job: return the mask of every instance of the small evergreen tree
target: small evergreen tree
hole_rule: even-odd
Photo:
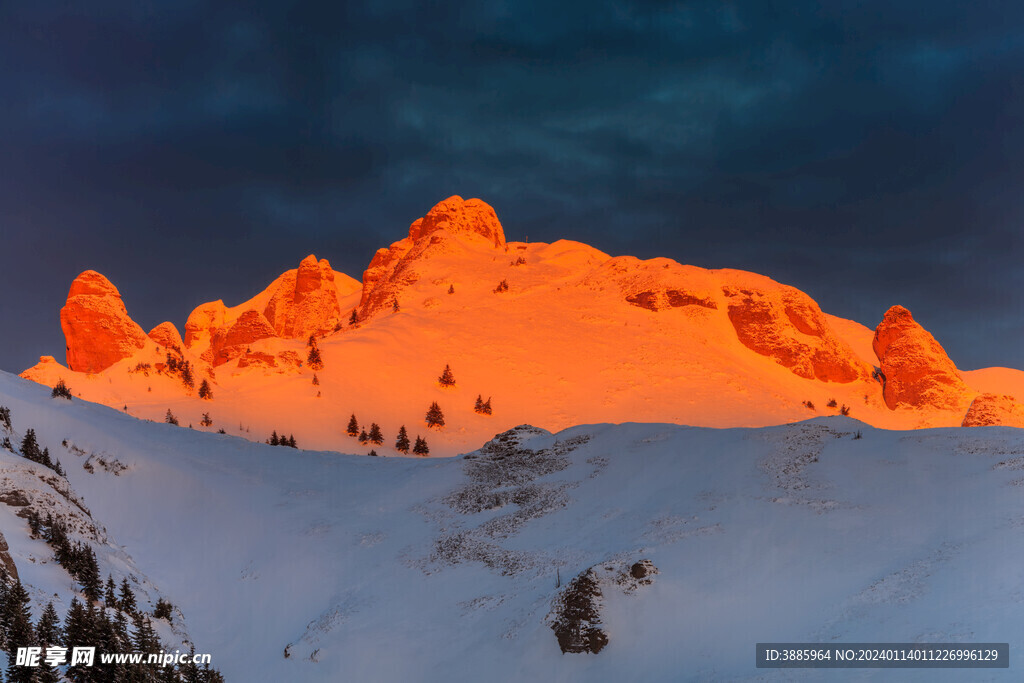
[[[352,326],[356,325],[359,321],[359,317],[357,312],[354,308],[349,319],[349,325]]]
[[[307,341],[307,347],[312,347],[316,345],[316,338],[315,333],[311,333]]]
[[[90,603],[98,601],[101,595],[102,587],[98,564],[95,553],[91,547],[84,546],[81,556],[81,568],[78,575],[78,579],[82,586],[83,593]]]
[[[3,605],[3,624],[9,662],[14,662],[16,658],[16,652],[19,647],[31,647],[36,645],[35,629],[32,624],[31,613],[28,606],[30,599],[19,579],[14,584],[7,588]],[[12,683],[33,683],[35,679],[35,668],[10,666],[8,680]]]
[[[276,446],[280,444],[280,440],[275,429],[267,442],[269,445]]]
[[[396,450],[404,454],[408,454],[410,447],[410,441],[405,427],[403,424],[399,430],[395,445]]]
[[[10,409],[5,406],[0,406],[0,424],[7,432],[13,431]]]
[[[179,422],[170,409],[168,409],[165,418],[165,422],[172,425],[179,426]]]
[[[314,344],[310,349],[307,358],[307,365],[315,371],[322,369],[324,365],[318,347]]]
[[[369,441],[375,445],[381,445],[383,442],[383,437],[381,429],[376,423],[372,423],[370,430],[368,435]]]
[[[185,360],[181,366],[181,380],[183,384],[187,389],[192,390],[194,387],[194,379],[190,362]]]
[[[205,427],[209,427],[213,425],[213,422],[208,412],[204,412],[201,422],[201,425]]]
[[[347,427],[346,432],[349,436],[354,437],[358,436],[359,432],[359,426],[355,415],[352,414],[348,423]]]
[[[443,414],[437,402],[436,401],[431,404],[425,416],[426,425],[431,428],[435,428],[439,429],[445,427],[445,422]]]
[[[359,434],[358,439],[361,444],[365,444],[368,442],[369,438],[368,434],[364,428]]]
[[[393,312],[397,312],[396,313],[400,311],[400,307],[399,303],[397,299],[393,299]]]
[[[438,379],[440,386],[445,388],[454,386],[456,382],[450,367],[447,363],[442,374]]]
[[[52,389],[51,394],[51,398],[63,398],[67,400],[72,400],[72,392],[67,386],[63,379],[59,379],[58,381]]]
[[[66,477],[66,473],[59,460],[55,461],[53,469],[55,473],[62,477]]]
[[[488,415],[492,415],[491,396],[483,403],[482,410],[482,414]]]
[[[483,407],[482,395],[478,395],[475,402],[474,409],[475,413],[482,413]]]
[[[169,602],[164,600],[163,598],[159,598],[155,606],[153,614],[154,618],[160,619],[164,619],[170,623],[172,618],[173,605]]]
[[[378,455],[376,451],[375,450],[371,450],[368,455],[371,456],[377,457]]]
[[[45,650],[50,647],[58,647],[63,645],[63,635],[60,621],[52,602],[48,602],[36,627],[36,643]],[[59,683],[61,676],[57,668],[41,663],[41,667],[38,673],[38,683]]]
[[[453,284],[449,285],[448,294],[453,294],[455,293],[455,289]]]
[[[22,440],[20,449],[22,456],[35,462],[39,461],[41,454],[34,429],[29,428]]]
[[[127,577],[124,577],[121,582],[119,596],[119,602],[120,608],[126,613],[130,615],[136,614],[137,610],[137,605],[135,597],[130,585]]]
[[[417,435],[414,446],[413,451],[416,455],[425,456],[429,454],[429,449],[425,440],[418,436]]]
[[[315,386],[319,386],[320,382],[316,373],[315,372],[312,380],[312,384]]]
[[[210,386],[208,380],[204,378],[200,384],[199,393],[199,398],[206,400],[212,400],[213,396],[212,388]]]
[[[119,605],[116,595],[116,585],[112,577],[112,575],[108,574],[108,578],[105,585],[104,596],[104,604],[107,608],[118,609]]]
[[[289,436],[288,443],[287,445],[292,448],[297,448],[297,445],[296,440],[293,434]]]

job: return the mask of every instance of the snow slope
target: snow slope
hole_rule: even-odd
[[[840,416],[760,429],[715,429],[652,424],[582,425],[555,434],[525,426],[464,457],[448,459],[388,459],[287,449],[132,418],[99,405],[50,399],[46,387],[0,373],[0,404],[11,408],[17,430],[35,426],[42,443],[61,456],[74,490],[120,546],[186,617],[193,639],[230,681],[446,680],[644,681],[817,679],[813,672],[756,670],[753,657],[758,641],[1010,641],[1011,669],[983,672],[900,671],[899,680],[1010,680],[1024,643],[1021,494],[1024,489],[1024,435],[1017,429],[995,428],[883,431]],[[603,621],[611,643],[599,654],[561,654],[547,620],[561,583],[594,565],[610,576],[639,559],[650,559],[659,570],[652,583],[627,592],[606,584]],[[85,472],[81,460],[60,450],[65,437],[87,452],[104,451],[130,467],[119,475]],[[881,670],[831,672],[835,679],[895,680]],[[8,540],[28,531],[22,520],[4,514],[0,522]],[[38,565],[18,563],[25,581],[45,582]]]

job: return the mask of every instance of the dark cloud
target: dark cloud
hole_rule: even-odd
[[[584,240],[606,251],[759,271],[810,292],[828,311],[874,325],[891,303],[907,305],[965,367],[1024,364],[1021,346],[1021,158],[1024,140],[1024,4],[1008,2],[751,1],[554,3],[544,2],[423,3],[400,0],[370,3],[95,2],[0,5],[0,192],[5,320],[19,322],[0,337],[0,367],[19,371],[41,353],[62,354],[57,315],[71,278],[87,267],[111,276],[142,325],[183,320],[194,305],[214,297],[239,302],[311,251],[357,277],[375,249],[400,237],[410,221],[447,195],[480,196],[495,205],[512,238]]]

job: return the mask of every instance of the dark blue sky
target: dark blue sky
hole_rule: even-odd
[[[457,4],[412,2],[329,3],[131,2],[96,0],[88,3],[1,3],[0,11],[0,368],[18,372],[44,353],[64,358],[58,314],[71,280],[86,267],[105,273],[120,289],[132,316],[146,329],[168,318],[180,326],[193,306],[216,297],[238,304],[312,251],[358,279],[374,250],[403,236],[409,223],[449,194],[481,197],[495,207],[511,239],[578,239],[614,254],[663,255],[694,265],[751,269],[807,291],[828,311],[874,326],[892,303],[906,305],[965,369],[996,364],[1024,368],[1021,227],[1024,216],[1024,2],[762,1],[560,3],[517,0]]]

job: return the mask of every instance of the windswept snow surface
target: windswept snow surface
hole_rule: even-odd
[[[4,373],[0,375],[0,404],[10,407],[18,434],[30,426],[64,464],[75,493],[155,587],[181,609],[198,652],[210,652],[228,681],[549,681],[816,680],[822,672],[754,668],[756,642],[1010,642],[1010,670],[845,670],[826,675],[835,680],[1013,680],[1024,643],[1024,436],[1018,429],[994,428],[883,431],[840,416],[760,429],[713,429],[654,424],[582,425],[554,434],[527,426],[502,435],[478,451],[452,459],[377,458],[266,446],[236,438],[141,421],[100,405],[49,398],[48,388]],[[651,584],[628,591],[605,588],[602,619],[610,644],[598,654],[562,654],[548,622],[559,576],[563,585],[590,566],[619,568],[647,558],[659,569]],[[21,554],[26,522],[5,512],[0,518],[23,580],[34,587],[55,567],[27,562]],[[128,467],[116,476],[61,448],[65,437],[87,453],[104,453]]]

